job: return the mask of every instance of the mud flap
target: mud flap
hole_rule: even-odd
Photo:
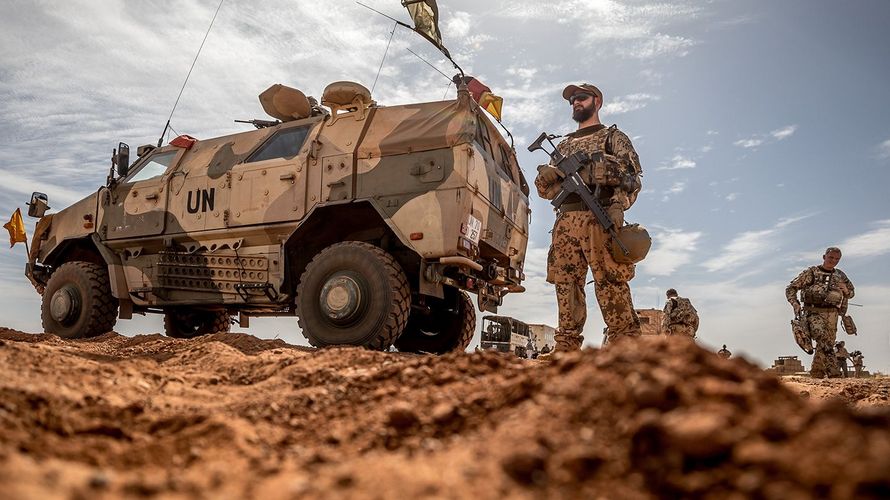
[[[497,313],[498,306],[502,304],[502,296],[496,291],[489,290],[488,287],[482,286],[477,293],[477,305],[480,311],[493,313]]]

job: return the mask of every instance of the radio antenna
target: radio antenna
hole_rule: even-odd
[[[167,130],[171,128],[170,125],[172,117],[179,102],[194,67],[202,50],[211,29],[224,1],[225,0],[220,0],[219,4],[215,12],[198,50],[192,63],[178,96],[177,97],[167,121],[156,146],[161,147]]]

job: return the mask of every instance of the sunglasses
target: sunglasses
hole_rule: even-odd
[[[569,98],[569,102],[571,106],[572,105],[577,101],[581,101],[581,102],[585,101],[589,98],[593,98],[593,95],[588,93],[580,93],[573,95]]]

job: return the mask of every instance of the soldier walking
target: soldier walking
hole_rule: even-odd
[[[725,343],[720,350],[717,353],[718,356],[723,359],[730,359],[731,355],[732,355],[730,351],[727,349],[727,345]]]
[[[628,282],[634,277],[635,264],[616,262],[610,252],[610,237],[597,222],[592,212],[577,195],[572,194],[558,207],[547,264],[547,281],[555,285],[558,307],[559,327],[555,335],[555,351],[579,350],[583,340],[582,332],[586,319],[586,304],[585,285],[588,266],[593,273],[596,297],[608,330],[606,341],[610,342],[622,337],[636,337],[641,335],[640,322],[634,309]],[[579,152],[605,152],[605,160],[590,163],[581,171],[581,175],[618,229],[624,224],[624,212],[634,203],[641,187],[641,165],[630,139],[614,125],[607,127],[601,123],[598,113],[603,104],[603,94],[595,85],[585,84],[567,86],[562,94],[572,107],[572,119],[578,123],[578,129],[558,144],[557,149],[566,156]],[[551,165],[540,165],[535,183],[539,195],[545,199],[553,199],[561,190],[561,173]]]
[[[680,297],[675,289],[671,288],[666,291],[667,300],[664,307],[664,314],[662,322],[664,330],[668,336],[680,336],[687,337],[691,339],[695,337],[699,324],[699,317],[697,312],[690,302],[688,298]]]
[[[811,370],[811,376],[816,378],[831,377],[838,377],[840,373],[834,349],[836,339],[839,310],[844,300],[854,297],[854,286],[844,273],[836,267],[843,255],[838,247],[830,247],[824,252],[822,265],[809,267],[798,275],[785,289],[786,296],[796,315],[802,315],[808,332],[815,343],[815,350]]]

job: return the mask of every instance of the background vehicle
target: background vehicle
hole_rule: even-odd
[[[492,349],[502,352],[511,352],[522,358],[530,358],[534,352],[534,345],[531,341],[529,325],[514,318],[505,316],[485,315],[483,319],[480,345],[481,349]]]
[[[44,216],[47,201],[34,199],[28,214],[39,217],[25,274],[43,296],[42,317],[45,331],[69,338],[94,336],[110,330],[118,319],[146,313],[164,313],[166,334],[183,338],[227,330],[234,314],[244,328],[253,316],[296,315],[308,341],[315,346],[345,344],[384,349],[394,343],[401,350],[441,353],[467,347],[475,328],[475,309],[468,293],[476,294],[478,308],[494,313],[506,293],[520,292],[528,234],[528,187],[511,148],[462,86],[456,100],[378,107],[365,87],[352,82],[336,82],[325,88],[320,107],[296,89],[274,85],[260,95],[261,105],[276,121],[253,120],[256,130],[204,140],[181,136],[162,147],[141,146],[136,161],[130,166],[128,145],[121,143],[112,158],[117,171],[99,191],[57,213]]]

